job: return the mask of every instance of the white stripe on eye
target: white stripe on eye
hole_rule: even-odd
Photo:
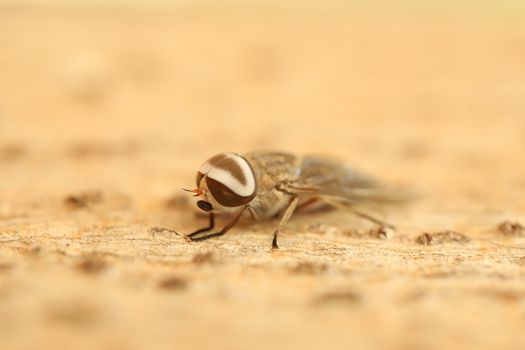
[[[206,175],[215,165],[210,163],[209,160],[204,163],[203,163],[199,169],[199,172],[204,175]],[[221,160],[228,158],[232,158],[238,156],[234,153],[226,152],[228,153],[223,153],[217,156],[210,158],[212,159],[217,157],[218,158],[218,156],[222,156],[223,157],[219,158]]]
[[[256,189],[255,177],[252,170],[250,166],[245,159],[235,154],[232,154],[232,157],[239,166],[243,173],[246,180],[246,185],[244,185],[232,175],[230,171],[221,168],[216,166],[212,166],[210,171],[208,171],[207,176],[219,182],[227,187],[231,190],[236,194],[240,196],[247,197],[253,195]]]
[[[206,175],[213,167],[213,165],[208,162],[203,163],[199,169],[199,172],[204,175]]]
[[[247,184],[245,185],[241,184],[229,171],[217,168],[214,168],[209,172],[207,176],[219,182],[230,189],[236,194],[243,197],[247,197],[252,195],[255,190],[255,182],[252,176],[247,175]]]

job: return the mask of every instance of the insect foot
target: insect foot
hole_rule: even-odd
[[[278,232],[277,230],[274,234],[272,242],[272,250],[280,249],[279,248],[279,247],[277,243]]]

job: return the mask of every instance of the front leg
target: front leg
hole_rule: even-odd
[[[278,249],[277,238],[280,232],[288,222],[293,214],[297,206],[298,202],[298,197],[294,196],[290,201],[286,209],[285,210],[280,222],[277,228],[274,233],[272,243],[272,249]]]
[[[210,213],[209,220],[209,226],[195,231],[187,235],[186,235],[182,237],[190,238],[200,233],[207,232],[211,230],[215,227],[215,222],[214,215],[211,211]],[[174,234],[178,236],[182,236],[177,231],[161,227],[154,227],[149,230],[154,238],[156,233],[163,233],[165,232]]]
[[[210,231],[214,229],[215,225],[215,221],[213,212],[210,212],[209,221],[209,226],[201,229],[199,229],[187,235],[185,236],[189,238],[190,238],[201,233]]]
[[[209,239],[214,237],[218,237],[223,235],[236,225],[242,214],[247,207],[245,207],[241,209],[241,210],[232,221],[219,231],[215,233],[212,233],[204,235],[198,237],[194,237],[200,233],[206,232],[212,229],[212,228],[203,231],[202,229],[194,232],[186,236],[191,241],[201,241]]]

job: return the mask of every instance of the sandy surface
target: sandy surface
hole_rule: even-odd
[[[525,9],[470,7],[466,3],[456,8],[394,8],[357,6],[338,10],[274,11],[99,7],[79,8],[0,5],[0,344],[2,349],[75,348],[133,349],[161,347],[172,348],[255,349],[261,348],[525,349],[525,229],[509,223],[525,223]],[[180,187],[192,187],[196,168],[210,155],[227,150],[242,152],[260,148],[332,154],[386,182],[413,186],[422,197],[406,207],[381,209],[375,213],[398,226],[394,236],[375,235],[374,226],[346,212],[316,212],[295,217],[281,237],[279,252],[270,251],[271,234],[276,222],[245,223],[222,238],[201,243],[189,243],[172,234],[150,235],[149,228],[160,225],[188,233],[206,222]]]

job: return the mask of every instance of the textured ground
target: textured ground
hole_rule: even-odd
[[[360,6],[322,9],[204,10],[155,7],[99,7],[79,8],[0,5],[0,344],[2,349],[59,348],[63,346],[116,349],[171,348],[255,349],[260,348],[523,349],[525,345],[525,230],[513,222],[525,224],[525,9],[492,7],[489,1],[472,8],[467,1],[454,7],[417,7],[408,3],[401,8]],[[382,209],[375,213],[398,226],[395,234],[384,236],[374,231],[375,227],[344,212],[321,212],[296,216],[282,236],[278,253],[269,250],[274,222],[245,223],[222,238],[195,245],[171,234],[150,235],[151,226],[164,226],[187,232],[206,223],[182,187],[192,187],[196,168],[211,154],[229,150],[241,152],[259,148],[332,154],[392,184],[412,185],[422,197],[406,207]]]

